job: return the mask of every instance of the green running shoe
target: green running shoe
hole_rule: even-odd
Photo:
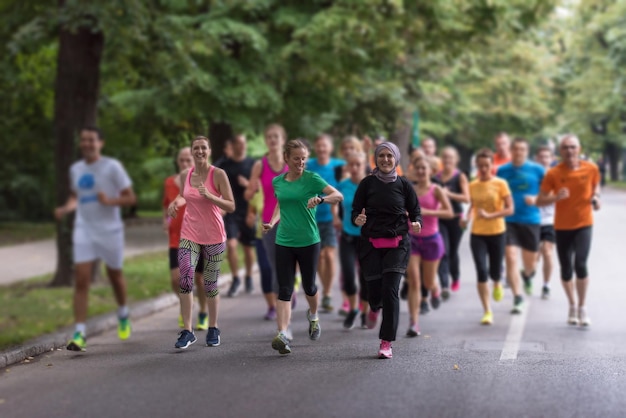
[[[208,315],[209,314],[200,312],[198,315],[198,322],[196,326],[196,330],[208,330],[209,328],[208,319]]]
[[[307,318],[309,322],[309,335],[310,339],[314,341],[319,340],[321,333],[321,328],[319,323],[319,319],[312,319],[311,316],[310,310],[308,310],[307,313]]]
[[[68,342],[66,349],[72,351],[78,351],[82,352],[86,351],[86,340],[84,336],[81,332],[77,331],[73,334],[73,338]]]
[[[281,355],[291,354],[291,349],[289,345],[289,341],[284,333],[279,332],[276,337],[272,340],[272,344],[271,344],[273,349],[278,351]]]
[[[128,317],[124,318],[119,318],[118,323],[118,336],[121,340],[125,340],[129,338],[131,335],[131,328],[130,321]]]

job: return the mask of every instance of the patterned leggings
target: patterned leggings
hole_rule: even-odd
[[[194,274],[201,252],[204,260],[203,276],[205,293],[211,298],[215,297],[219,294],[217,283],[220,271],[221,261],[223,260],[226,247],[226,242],[217,244],[207,245],[201,245],[185,239],[181,239],[179,245],[178,258],[180,273],[180,293],[191,293],[193,289],[194,278]]]

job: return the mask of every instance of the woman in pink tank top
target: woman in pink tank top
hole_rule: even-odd
[[[422,279],[425,287],[431,292],[431,304],[435,310],[440,305],[440,294],[436,278],[439,262],[444,253],[444,245],[438,227],[438,218],[450,218],[454,216],[450,202],[441,188],[431,182],[432,164],[428,157],[418,154],[411,162],[411,169],[416,180],[414,188],[418,198],[422,216],[422,228],[419,234],[410,233],[411,245],[411,254],[407,270],[408,296],[408,304],[410,319],[410,324],[406,336],[413,337],[420,335],[419,328],[420,287],[420,271],[423,275]]]
[[[196,341],[191,325],[193,305],[193,292],[194,272],[201,253],[204,261],[204,290],[208,297],[209,325],[206,340],[207,346],[218,346],[220,342],[220,332],[217,327],[218,309],[218,291],[217,282],[226,245],[226,235],[221,211],[232,213],[235,208],[234,199],[226,173],[221,169],[213,166],[208,162],[211,151],[208,138],[199,135],[192,140],[191,150],[195,166],[180,173],[181,193],[168,207],[168,212],[171,217],[176,217],[178,210],[186,204],[186,208],[183,219],[178,254],[180,273],[180,292],[181,310],[184,326],[175,345],[176,348],[185,349]]]
[[[277,203],[272,182],[274,178],[288,171],[288,168],[283,157],[283,147],[286,141],[286,133],[283,127],[273,123],[265,129],[265,141],[268,151],[264,157],[256,162],[252,168],[250,180],[244,196],[247,200],[251,200],[260,188],[263,193],[263,207],[261,215],[262,222],[266,223],[270,221]],[[272,275],[267,277],[262,277],[262,288],[267,305],[267,312],[264,317],[267,320],[276,320],[276,302],[278,291],[278,283],[276,275],[275,249],[276,227],[268,233],[263,235],[262,240],[264,252],[257,251],[257,260],[264,256],[271,267]],[[297,300],[294,293],[293,301]]]

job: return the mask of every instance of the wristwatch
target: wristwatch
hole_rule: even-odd
[[[321,199],[320,200],[319,204],[323,204],[325,200],[326,199],[322,196],[317,196]]]

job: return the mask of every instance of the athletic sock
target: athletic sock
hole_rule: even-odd
[[[75,326],[75,332],[79,332],[84,336],[86,332],[86,324],[84,323],[76,323]]]
[[[125,305],[123,306],[118,307],[117,314],[118,318],[122,319],[123,318],[127,318],[129,315],[129,310],[128,306]]]
[[[319,320],[318,314],[317,313],[315,314],[310,314],[309,317],[310,320],[313,321]]]

